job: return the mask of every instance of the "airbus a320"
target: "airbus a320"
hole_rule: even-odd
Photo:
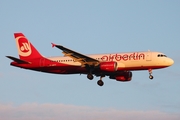
[[[157,69],[165,68],[171,66],[174,62],[171,58],[167,57],[164,53],[158,52],[147,51],[141,52],[129,52],[119,53],[101,54],[85,55],[70,49],[61,45],[59,45],[52,43],[52,47],[55,47],[61,50],[64,55],[65,56],[53,57],[46,57],[42,56],[26,37],[21,33],[14,33],[14,35],[18,51],[19,57],[19,58],[14,57],[10,56],[5,56],[12,60],[14,61],[9,64],[13,66],[31,70],[49,73],[60,74],[86,74],[88,79],[91,80],[95,77],[94,76],[100,77],[100,80],[96,81],[99,86],[103,86],[104,84],[103,80],[101,79],[106,76],[107,76],[111,79],[118,81],[124,82],[131,81],[132,77],[132,71],[145,70],[149,71],[149,78],[153,80],[152,71],[152,70]]]

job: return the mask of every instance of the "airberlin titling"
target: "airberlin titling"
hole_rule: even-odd
[[[117,61],[121,61],[121,60],[125,61],[130,60],[136,60],[145,59],[145,54],[141,53],[133,53],[131,54],[110,54],[109,56],[107,55],[102,56],[101,60],[102,59],[104,61],[113,61],[115,59]]]

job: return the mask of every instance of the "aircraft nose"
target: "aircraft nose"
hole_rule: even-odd
[[[170,58],[169,58],[168,62],[170,66],[174,64],[174,60]]]

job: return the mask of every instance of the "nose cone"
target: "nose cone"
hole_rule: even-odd
[[[169,58],[168,62],[169,66],[170,66],[174,64],[174,60],[170,58]]]

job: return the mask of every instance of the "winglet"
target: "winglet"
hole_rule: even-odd
[[[57,45],[53,43],[51,43],[53,48],[54,47]]]

